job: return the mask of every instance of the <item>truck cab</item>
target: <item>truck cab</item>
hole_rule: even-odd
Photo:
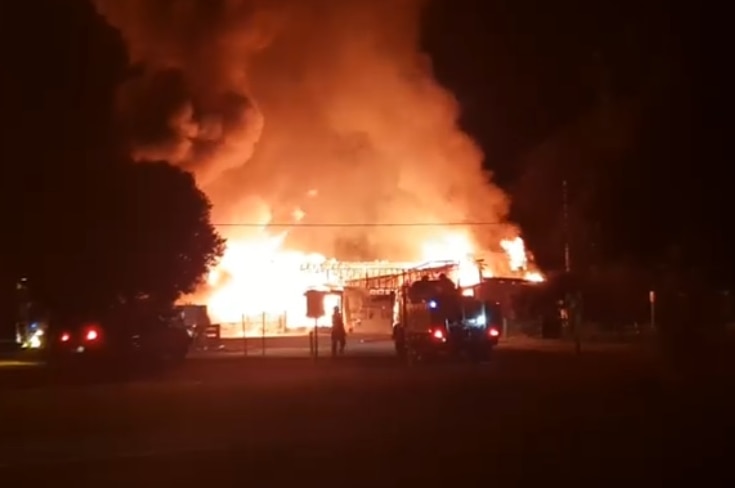
[[[478,360],[483,360],[488,358],[492,349],[498,342],[502,328],[502,318],[499,305],[494,304],[463,295],[457,288],[447,286],[446,280],[422,280],[411,285],[403,287],[396,297],[394,308],[394,318],[393,337],[397,354],[401,357],[412,359],[426,359],[444,357],[467,357]]]

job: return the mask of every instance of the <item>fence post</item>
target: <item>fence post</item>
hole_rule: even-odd
[[[573,313],[572,318],[575,334],[575,351],[577,355],[580,355],[582,351],[582,329],[583,320],[581,306],[582,308],[582,300],[581,293],[578,292],[573,295],[573,303],[574,305],[572,313]]]
[[[318,319],[314,319],[314,327],[313,331],[314,337],[314,358],[317,359],[319,355],[319,347],[318,326]]]
[[[240,322],[242,330],[242,347],[243,355],[247,356],[248,354],[248,335],[245,329],[245,314],[241,314],[243,315],[240,318]]]
[[[262,355],[265,356],[266,354],[266,312],[262,312],[261,337]]]

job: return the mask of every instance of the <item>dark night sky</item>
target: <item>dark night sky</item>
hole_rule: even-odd
[[[559,267],[561,256],[550,235],[558,224],[560,192],[553,179],[569,178],[572,221],[576,223],[578,260],[594,266],[601,261],[645,263],[658,268],[671,258],[694,268],[707,268],[722,278],[730,279],[732,240],[724,222],[732,201],[730,164],[717,137],[722,131],[717,113],[723,86],[711,69],[720,49],[717,29],[704,33],[704,26],[716,17],[712,11],[706,18],[696,6],[656,0],[600,2],[573,0],[546,2],[530,0],[462,1],[434,2],[427,19],[427,43],[440,79],[457,93],[464,109],[464,126],[482,143],[497,180],[512,192],[517,216],[535,247],[539,258],[551,267]],[[601,118],[609,128],[596,132],[588,129]],[[595,143],[604,146],[606,138],[612,141],[612,149],[594,150]],[[594,256],[584,246],[594,244],[602,255]],[[626,138],[626,127],[636,127]]]
[[[667,32],[667,20],[661,16],[671,13],[658,6],[637,2],[635,8],[622,2],[592,2],[577,0],[546,2],[530,0],[484,2],[477,0],[461,0],[456,2],[435,2],[427,18],[427,46],[433,54],[435,65],[443,82],[454,88],[462,102],[466,124],[482,141],[501,178],[512,180],[519,176],[516,162],[523,152],[590,107],[603,87],[620,94],[637,90],[655,57],[674,47],[673,32]],[[609,78],[607,86],[603,86],[603,77]]]
[[[721,153],[711,112],[719,87],[707,75],[702,54],[701,19],[698,11],[678,11],[666,1],[498,0],[434,0],[426,14],[425,42],[440,80],[456,94],[463,108],[463,125],[482,145],[498,182],[512,194],[516,214],[543,266],[559,267],[560,182],[565,176],[571,181],[570,204],[580,243],[594,243],[597,255],[585,247],[580,253],[591,264],[629,260],[659,267],[662,256],[676,255],[680,261],[711,271],[729,270],[730,233],[722,217],[731,201],[729,160]],[[64,147],[81,156],[74,161],[59,161],[59,168],[85,163],[88,152],[105,146],[114,135],[108,122],[114,88],[124,69],[122,47],[114,32],[102,25],[84,2],[49,1],[43,16],[34,2],[7,2],[1,7],[3,72],[1,93],[4,116],[3,172],[18,170],[10,161],[46,154],[55,147]],[[38,133],[46,134],[43,145],[38,143]],[[590,130],[602,121],[604,130]]]

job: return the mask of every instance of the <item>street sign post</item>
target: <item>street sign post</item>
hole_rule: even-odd
[[[309,290],[305,292],[307,311],[307,317],[314,319],[313,336],[313,347],[312,351],[315,359],[318,358],[318,346],[319,342],[318,333],[318,320],[325,315],[324,303],[324,299],[327,294],[326,292],[317,290]]]

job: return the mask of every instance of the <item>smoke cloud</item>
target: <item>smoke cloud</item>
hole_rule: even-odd
[[[347,223],[505,221],[509,204],[505,195],[482,170],[482,151],[457,127],[458,107],[454,98],[434,80],[429,59],[419,49],[421,0],[94,0],[100,14],[120,31],[141,74],[120,87],[119,112],[131,142],[133,155],[140,160],[166,159],[193,171],[213,202],[215,219],[220,222],[291,222],[300,217],[306,223]],[[303,228],[290,234],[294,246],[347,259],[415,258],[415,240],[434,235],[439,229],[428,227]],[[493,245],[516,231],[510,224],[472,229],[479,243]]]

